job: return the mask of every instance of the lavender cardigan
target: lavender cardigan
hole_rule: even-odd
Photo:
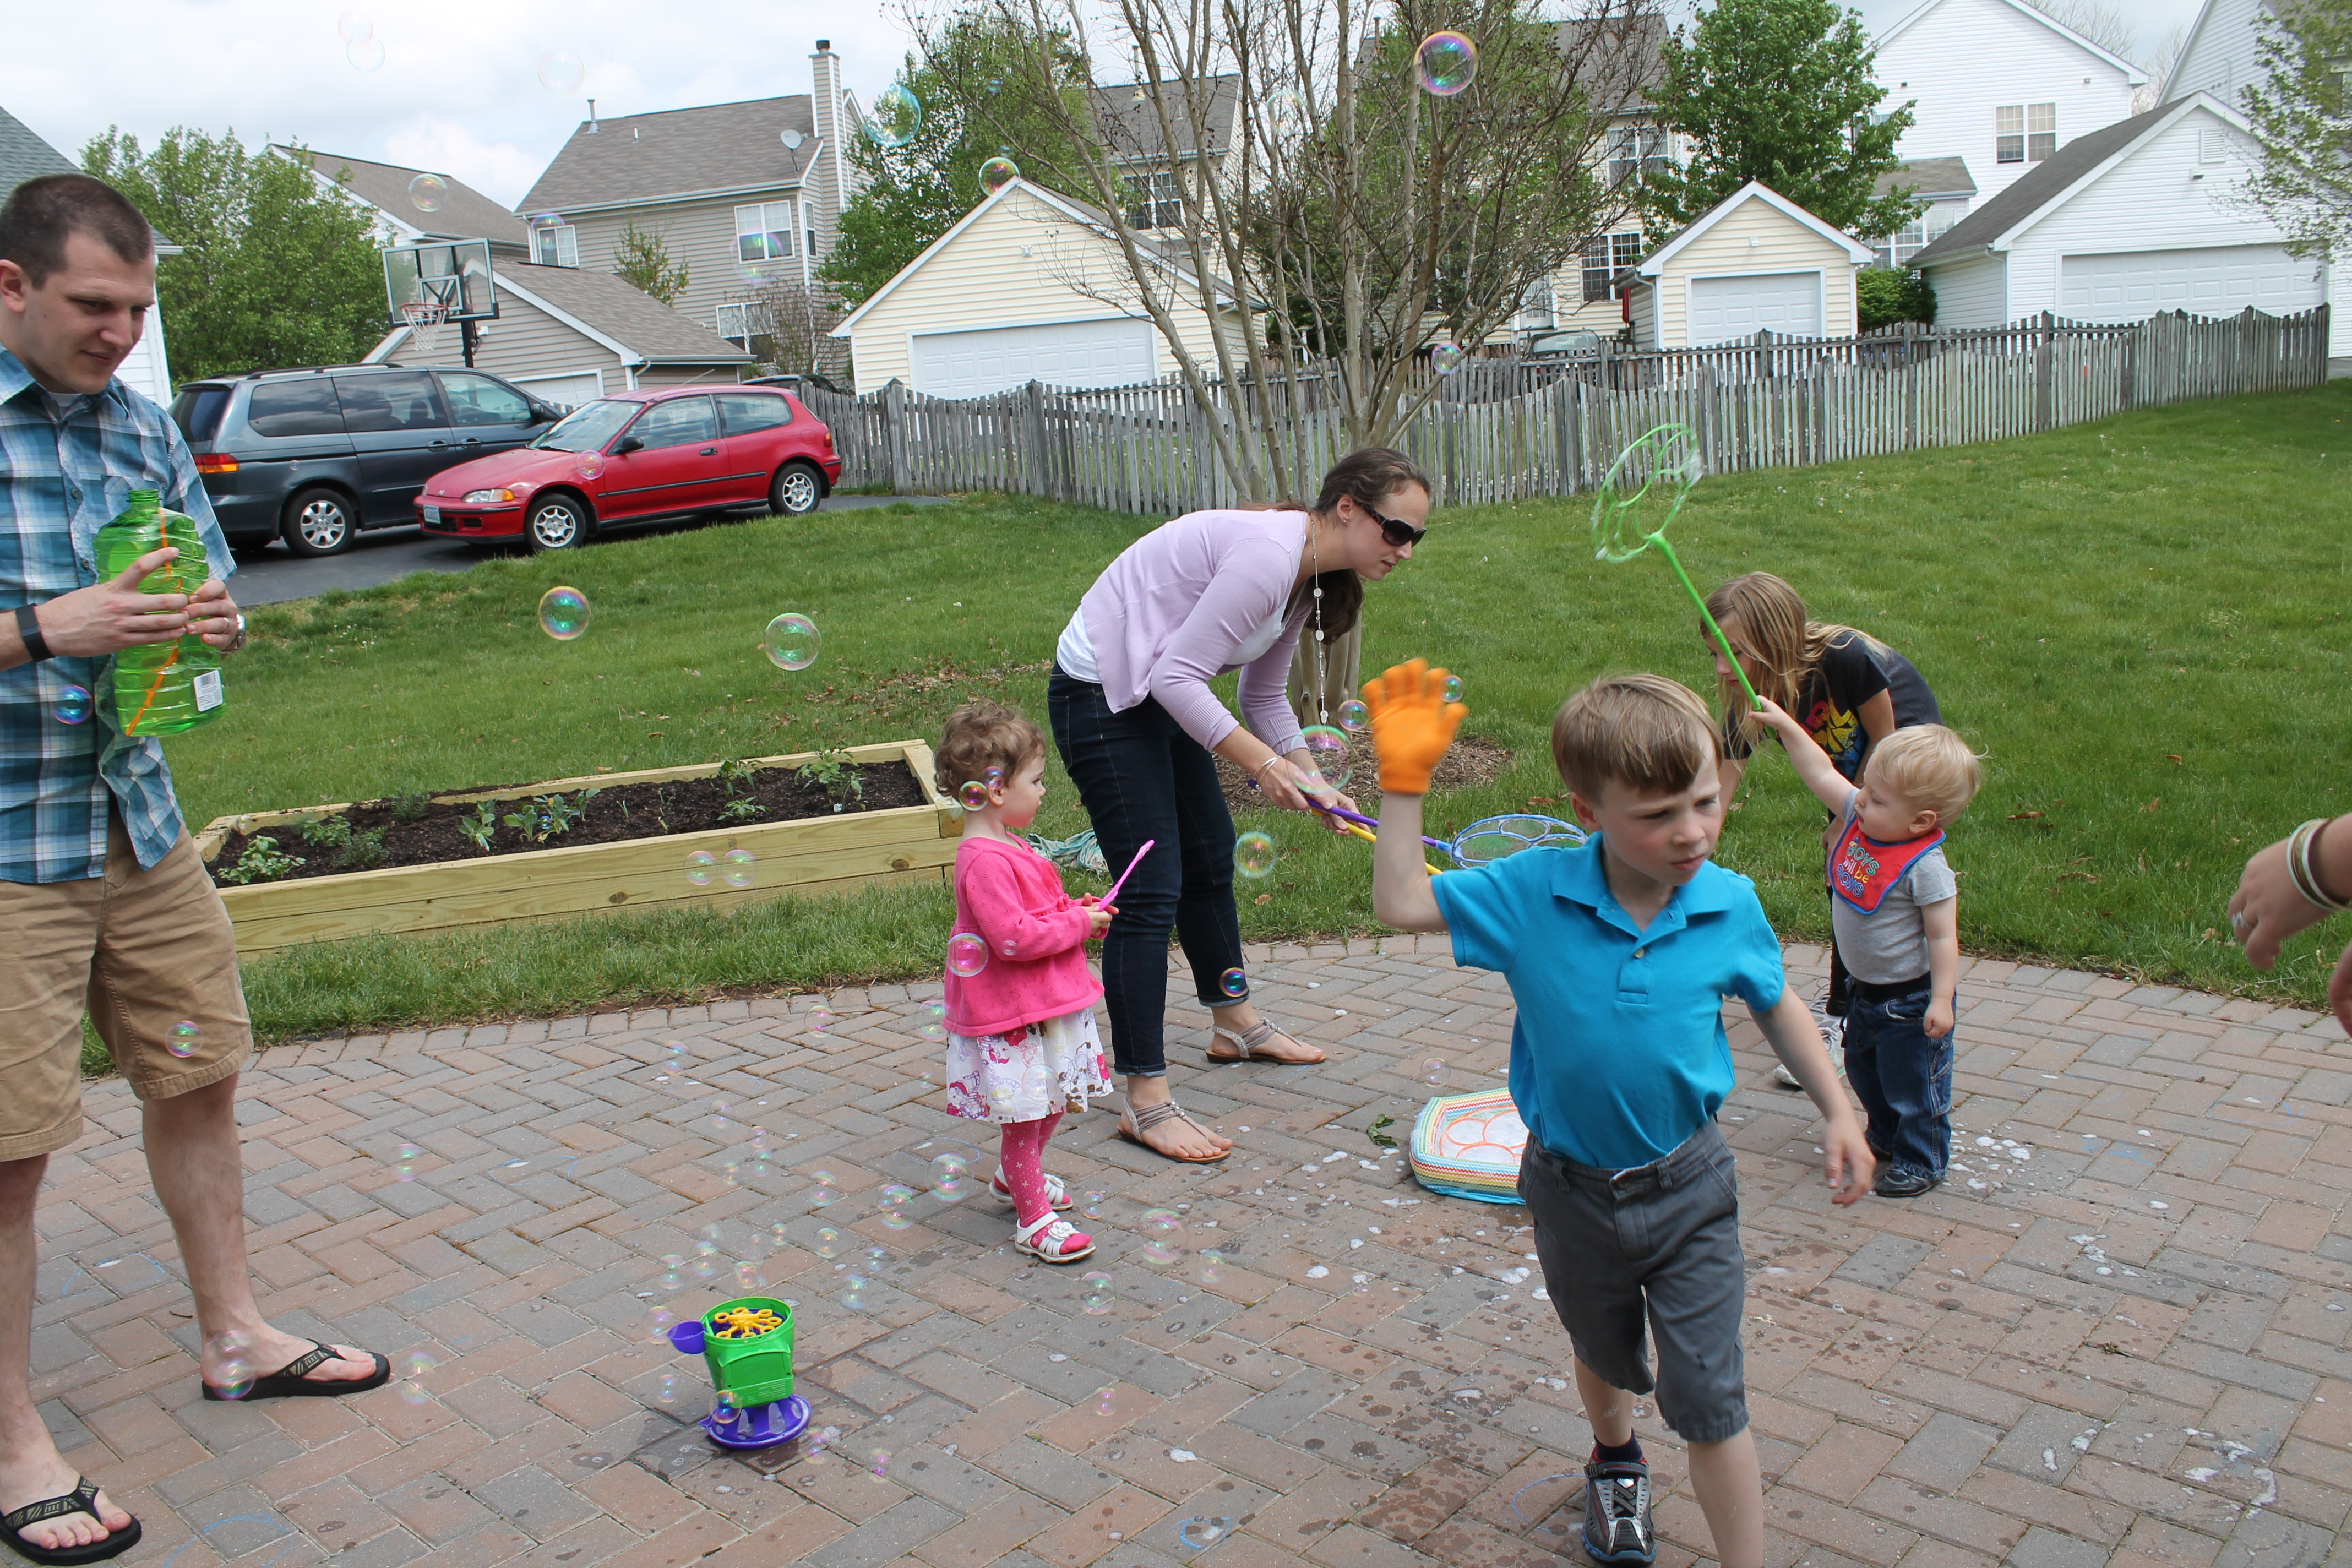
[[[1228,662],[1248,637],[1286,605],[1294,589],[1308,518],[1305,511],[1208,510],[1182,515],[1139,539],[1108,566],[1082,599],[1079,609],[1109,708],[1120,713],[1153,698],[1197,742],[1213,749],[1238,722],[1209,688],[1210,679],[1240,667],[1239,702],[1252,732],[1286,755],[1301,745],[1300,727],[1285,697],[1288,670],[1311,605],[1294,613],[1271,647],[1244,668]]]

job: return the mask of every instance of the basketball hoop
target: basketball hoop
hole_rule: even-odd
[[[435,300],[422,300],[403,303],[399,312],[409,329],[410,340],[425,361],[429,363],[436,357],[440,334],[449,317],[450,308],[447,302]]]

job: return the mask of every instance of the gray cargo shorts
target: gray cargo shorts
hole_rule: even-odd
[[[1517,1188],[1533,1218],[1538,1255],[1553,1306],[1580,1362],[1612,1385],[1641,1395],[1655,1392],[1661,1419],[1687,1442],[1720,1442],[1735,1436],[1748,1426],[1741,1342],[1745,1281],[1733,1153],[1711,1121],[1668,1155],[1648,1165],[1619,1173],[1581,1165],[1528,1142]],[[1659,1351],[1654,1380],[1645,1348],[1645,1313]]]

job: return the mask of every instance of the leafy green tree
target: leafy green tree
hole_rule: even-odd
[[[1037,39],[1009,16],[980,10],[951,16],[908,56],[897,86],[913,94],[922,108],[919,130],[905,146],[885,147],[865,135],[850,139],[849,156],[869,183],[841,215],[835,247],[817,271],[853,306],[868,298],[963,216],[987,194],[979,182],[981,166],[992,157],[1007,156],[1033,183],[1075,194],[1085,189],[1073,176],[1079,151],[1058,116],[1035,112],[1023,78],[1040,73],[1043,60],[1057,61],[1061,69],[1049,91],[1067,94],[1086,74],[1086,58],[1062,33]]]
[[[249,153],[231,130],[217,137],[175,126],[150,152],[115,127],[82,149],[83,169],[120,189],[183,254],[160,260],[157,287],[174,369],[183,380],[276,366],[349,363],[367,353],[388,330],[379,239],[367,210],[321,187],[306,163],[268,153]]]
[[[1646,205],[1665,232],[1685,226],[1751,180],[1761,182],[1841,230],[1874,239],[1894,232],[1921,209],[1909,186],[1874,195],[1878,177],[1900,166],[1894,146],[1914,120],[1910,102],[1878,119],[1884,91],[1874,77],[1874,54],[1857,12],[1843,10],[1832,0],[1721,0],[1666,39],[1653,101],[1657,118],[1688,140],[1691,156],[1684,165],[1645,178]]]
[[[614,274],[665,305],[674,305],[689,284],[689,269],[683,261],[673,263],[662,234],[637,227],[632,216],[625,221],[625,229],[614,247]]]
[[[2347,161],[2347,117],[2352,117],[2352,81],[2347,81],[2347,61],[2352,61],[2352,0],[2282,0],[2264,18],[2258,44],[2262,79],[2242,89],[2242,103],[2256,143],[2258,163],[2241,191],[2247,203],[2286,232],[2290,252],[2301,257],[2329,258],[2352,244],[2352,162]]]
[[[1907,321],[1933,324],[1937,302],[1932,287],[1918,270],[1908,268],[1899,270],[1872,267],[1856,274],[1858,326],[1865,331]]]

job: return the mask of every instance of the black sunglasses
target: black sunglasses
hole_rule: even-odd
[[[1380,525],[1385,542],[1392,547],[1402,548],[1417,545],[1428,533],[1427,526],[1416,529],[1402,521],[1384,517],[1368,508],[1364,508],[1365,513]]]

